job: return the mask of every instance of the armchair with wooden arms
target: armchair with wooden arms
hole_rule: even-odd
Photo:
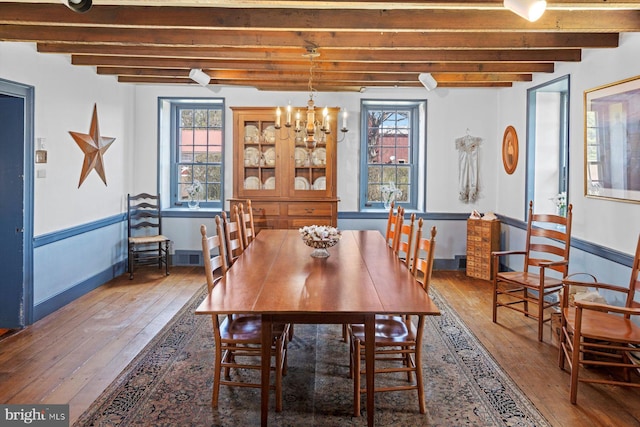
[[[533,202],[529,202],[529,207],[525,246],[524,250],[497,251],[492,253],[494,271],[493,286],[493,322],[497,323],[497,311],[499,307],[508,308],[522,313],[526,316],[538,320],[538,340],[543,341],[543,324],[550,321],[551,315],[545,315],[546,310],[559,305],[557,295],[562,287],[562,280],[568,273],[572,215],[572,204],[568,205],[566,217],[550,214],[533,214]],[[524,257],[523,267],[521,271],[499,272],[500,261],[503,257],[516,255]],[[529,308],[530,303],[535,305],[535,310]]]
[[[636,301],[635,297],[640,288],[640,236],[639,236],[631,272],[630,282],[628,287],[598,282],[585,282],[565,279],[561,310],[561,332],[558,365],[563,370],[567,361],[571,370],[570,390],[570,402],[576,405],[578,382],[583,382],[623,386],[640,387],[640,382],[631,382],[631,376],[640,366],[634,361],[640,348],[640,302]],[[625,303],[623,307],[600,303],[577,300],[571,304],[569,299],[570,288],[602,289],[624,296]],[[601,376],[591,375],[587,377],[579,377],[581,367],[594,367],[592,366],[613,369],[622,369],[622,378],[614,376]]]

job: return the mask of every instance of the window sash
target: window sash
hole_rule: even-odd
[[[389,190],[390,182],[401,192],[395,203],[410,209],[418,209],[418,171],[421,164],[425,164],[419,157],[420,125],[426,118],[420,116],[421,112],[420,105],[424,105],[425,101],[373,101],[363,100],[361,105],[362,123],[360,177],[360,210],[379,209],[385,208],[383,191]]]

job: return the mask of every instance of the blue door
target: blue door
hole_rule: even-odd
[[[24,199],[25,119],[25,98],[0,94],[0,264],[2,268],[0,278],[0,328],[19,328],[25,326],[24,245]]]

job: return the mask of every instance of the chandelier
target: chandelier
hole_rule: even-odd
[[[313,87],[313,76],[315,65],[312,60],[320,55],[315,49],[309,48],[304,56],[308,57],[310,61],[310,73],[308,85],[309,95],[306,113],[304,117],[300,110],[296,111],[295,116],[295,121],[292,123],[292,107],[290,102],[286,108],[286,115],[284,125],[289,131],[292,127],[295,134],[295,141],[303,141],[308,148],[314,148],[318,142],[322,143],[326,142],[326,136],[331,133],[331,128],[329,110],[326,106],[322,111],[321,118],[317,118],[314,97],[316,91]],[[348,132],[347,123],[347,112],[343,109],[341,110],[342,122],[342,126],[339,130],[344,134]],[[277,107],[276,111],[275,128],[281,130],[282,113],[281,108]],[[290,138],[288,134],[284,139]]]

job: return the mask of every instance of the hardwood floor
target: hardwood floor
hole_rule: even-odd
[[[90,405],[132,359],[205,282],[202,268],[174,267],[167,278],[155,269],[140,269],[132,282],[124,275],[80,298],[22,331],[0,340],[0,403],[69,403],[71,423]],[[577,406],[569,404],[568,391],[569,374],[557,367],[558,349],[550,343],[550,328],[546,328],[545,342],[539,344],[534,321],[507,310],[498,311],[498,325],[491,322],[491,282],[468,278],[461,272],[435,271],[433,286],[448,300],[494,357],[554,426],[640,426],[640,390],[613,386],[580,384]]]

